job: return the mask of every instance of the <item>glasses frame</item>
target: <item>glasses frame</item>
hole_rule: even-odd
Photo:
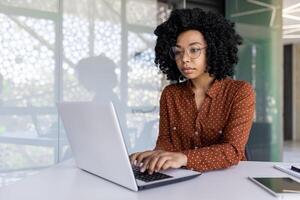
[[[188,56],[192,59],[196,59],[196,58],[200,57],[202,50],[207,48],[207,46],[200,48],[199,47],[200,52],[199,50],[199,55],[196,57],[192,57],[187,49],[192,48],[190,47],[184,49],[184,54],[183,54],[179,57],[176,59],[175,56],[171,56],[174,54],[173,49],[173,48],[177,48],[176,46],[172,46],[169,51],[169,55],[171,59],[177,61],[175,60],[181,59],[184,55],[187,50],[187,52]]]

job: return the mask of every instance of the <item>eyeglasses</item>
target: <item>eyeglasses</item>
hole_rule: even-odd
[[[186,50],[188,55],[191,59],[195,59],[199,57],[201,53],[201,50],[205,49],[206,47],[201,48],[193,46],[191,46],[185,49],[180,48],[176,46],[172,46],[174,47],[171,47],[169,52],[170,56],[173,60],[177,60],[183,58]]]

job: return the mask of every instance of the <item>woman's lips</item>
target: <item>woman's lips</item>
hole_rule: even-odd
[[[181,71],[185,74],[189,74],[194,73],[192,72],[196,69],[188,67],[187,67],[186,68],[182,68]]]

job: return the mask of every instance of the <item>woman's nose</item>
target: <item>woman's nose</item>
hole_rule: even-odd
[[[189,62],[190,61],[190,57],[187,51],[185,50],[183,53],[182,58],[181,58],[183,62]]]

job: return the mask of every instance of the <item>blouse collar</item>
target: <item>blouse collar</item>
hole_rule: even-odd
[[[206,95],[207,95],[212,98],[216,97],[216,95],[220,92],[222,87],[224,83],[227,78],[226,78],[222,80],[217,80],[215,79],[212,84],[210,88],[206,91]],[[186,88],[185,91],[188,96],[190,96],[194,97],[194,93],[192,89],[192,82],[189,80],[187,80],[185,86],[186,84]]]

